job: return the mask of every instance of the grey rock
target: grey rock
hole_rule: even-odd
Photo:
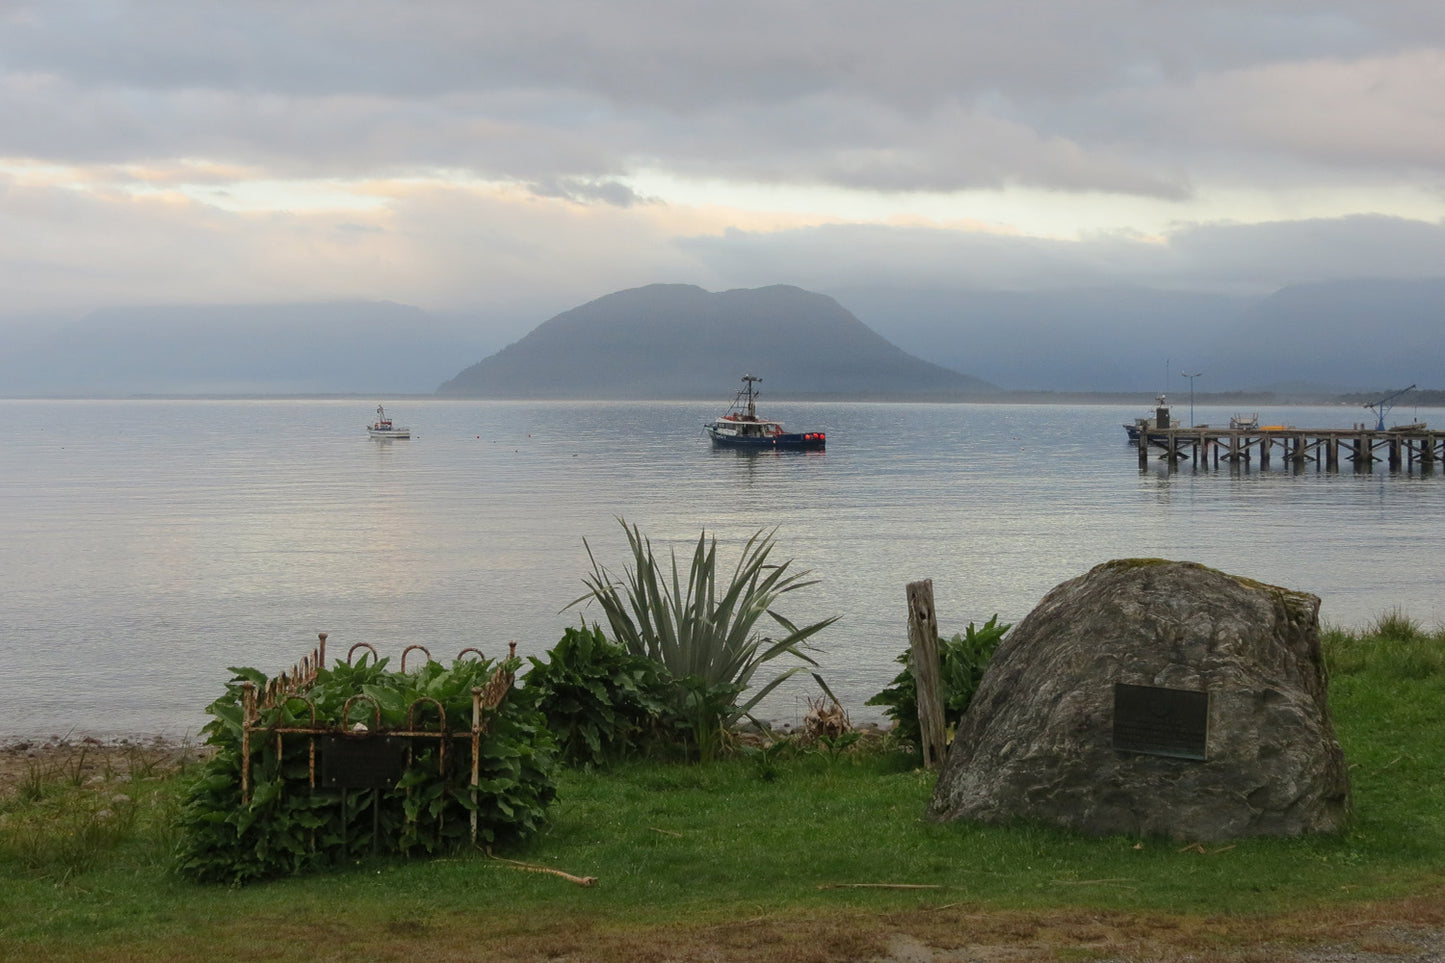
[[[1089,833],[1152,836],[1206,842],[1257,835],[1287,836],[1340,830],[1350,811],[1350,789],[1343,751],[1335,737],[1327,705],[1327,678],[1319,639],[1318,597],[1221,573],[1194,563],[1149,559],[1111,561],[1057,587],[1003,640],[953,741],[929,806],[932,817],[990,822],[1043,821]],[[1208,731],[1202,760],[1115,749],[1115,683],[1208,692]]]

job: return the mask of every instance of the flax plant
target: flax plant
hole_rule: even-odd
[[[583,580],[590,592],[571,605],[594,600],[601,606],[615,640],[632,653],[661,663],[685,694],[684,702],[693,709],[700,742],[715,726],[730,727],[746,716],[778,685],[799,672],[808,671],[831,699],[832,693],[815,669],[818,664],[805,650],[805,641],[837,620],[836,615],[801,628],[772,608],[782,595],[817,583],[804,572],[788,572],[791,562],[769,563],[774,532],[757,531],[748,541],[728,582],[720,582],[715,539],[703,532],[696,543],[685,585],[680,574],[676,552],[671,553],[670,572],[656,559],[649,539],[619,517],[629,541],[633,561],[620,582],[598,561],[584,538],[593,572]],[[739,701],[764,665],[785,656],[800,661],[759,686],[744,703]],[[778,639],[764,634],[765,615],[783,631]]]

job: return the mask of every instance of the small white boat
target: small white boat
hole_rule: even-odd
[[[379,405],[377,409],[377,418],[376,422],[368,426],[368,433],[371,438],[409,439],[411,431],[409,427],[403,426],[395,426],[390,418],[385,415],[383,406]]]

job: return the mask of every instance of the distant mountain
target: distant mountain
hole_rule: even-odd
[[[880,336],[830,297],[789,286],[710,293],[693,285],[660,284],[613,293],[553,317],[513,344],[467,368],[437,389],[440,395],[453,397],[635,399],[713,397],[733,390],[744,372],[766,377],[773,397],[925,398],[977,395],[994,391],[989,383],[910,355]]]
[[[1260,298],[1134,288],[1073,289],[1015,292],[872,287],[846,288],[834,292],[862,321],[905,350],[1013,390],[1179,392],[1182,371],[1204,372],[1195,385],[1200,391],[1303,390],[1326,393],[1442,384],[1439,363],[1445,356],[1445,278],[1413,281],[1357,280],[1295,285]]]
[[[163,306],[99,310],[73,322],[23,325],[24,337],[0,345],[0,395],[97,397],[142,394],[319,394],[363,392],[399,394],[430,394],[439,380],[455,369],[457,360],[496,348],[461,322],[437,317],[417,308],[392,303],[355,301],[308,304]]]
[[[1103,288],[1026,291],[950,290],[871,286],[845,289],[837,294],[865,323],[905,350],[957,370],[966,370],[1005,389],[1073,392],[1160,391],[1169,358],[1175,372],[1191,362],[1250,304],[1247,299],[1194,292],[1173,292],[1142,288]]]
[[[1414,383],[1423,388],[1445,386],[1441,365],[1445,357],[1445,279],[1399,280],[1359,280],[1295,285],[1250,304],[1211,346],[1202,363],[1249,388],[1294,380],[1329,386],[1338,391],[1385,391]]]
[[[980,398],[1010,391],[1035,399],[1085,392],[1178,395],[1187,388],[1181,372],[1202,372],[1193,385],[1200,395],[1242,391],[1300,397],[1357,393],[1379,397],[1413,383],[1424,392],[1445,387],[1445,277],[1413,281],[1357,280],[1297,285],[1254,298],[1131,287],[1018,292],[871,286],[812,293],[791,286],[709,293],[691,285],[658,285],[610,294],[538,324],[551,311],[514,305],[471,316],[451,316],[386,302],[133,307],[98,310],[80,319],[0,317],[0,397],[172,395],[433,394],[486,397],[716,397],[731,390],[744,372],[765,377],[769,397]]]

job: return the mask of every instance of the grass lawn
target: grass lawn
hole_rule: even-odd
[[[1353,781],[1355,812],[1348,829],[1338,835],[1191,846],[1185,841],[1084,837],[1044,827],[935,824],[922,817],[934,780],[897,753],[877,751],[832,755],[814,750],[763,763],[759,757],[735,757],[704,765],[633,764],[602,774],[563,772],[548,828],[522,849],[499,854],[528,866],[477,855],[452,859],[351,865],[323,875],[229,888],[186,883],[168,868],[181,780],[155,762],[86,771],[72,759],[36,765],[0,799],[0,960],[354,960],[358,959],[741,960],[926,959],[924,951],[958,959],[1285,959],[1321,942],[1406,957],[1445,925],[1445,672],[1439,635],[1403,642],[1331,635],[1331,703]],[[596,879],[587,887],[541,869]]]

